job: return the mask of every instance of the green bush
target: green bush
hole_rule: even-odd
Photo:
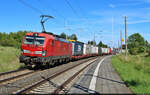
[[[148,48],[147,50],[149,57],[150,55],[150,48]]]
[[[138,53],[142,53],[145,52],[146,48],[144,46],[140,46],[142,47],[139,47]]]
[[[29,31],[20,31],[16,32],[12,32],[8,33],[8,34],[4,32],[5,33],[0,33],[0,45],[3,46],[7,46],[11,47],[20,48],[22,41],[22,40],[24,36],[27,32],[31,32]]]
[[[129,53],[133,55],[137,55],[138,53],[138,48],[131,48],[130,50],[129,48]]]

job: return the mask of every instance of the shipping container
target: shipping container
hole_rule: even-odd
[[[109,52],[109,48],[102,48],[102,54],[108,54]]]
[[[93,55],[97,54],[98,49],[97,48],[97,47],[92,45],[91,48],[91,52]]]
[[[83,55],[83,49],[84,43],[80,42],[72,42],[72,55],[75,56],[79,56]]]
[[[90,45],[86,44],[84,44],[83,49],[83,54],[85,55],[89,55],[90,53]]]
[[[96,55],[98,55],[98,46],[94,47],[96,48]]]
[[[101,48],[101,50],[102,54],[106,53],[104,52],[104,48]]]
[[[102,55],[102,48],[100,47],[98,47],[98,55]]]
[[[88,44],[89,49],[89,53],[91,56],[92,52],[92,45]]]

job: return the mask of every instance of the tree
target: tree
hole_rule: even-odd
[[[103,47],[103,44],[101,40],[98,45],[98,46]]]
[[[145,41],[146,51],[147,52],[148,52],[150,48],[149,49],[149,44],[147,40]]]
[[[66,35],[67,36],[64,32],[60,34],[61,37],[65,39],[66,39]]]
[[[136,34],[131,34],[133,35],[129,36],[127,41],[128,43],[128,48],[130,53],[133,54],[134,51],[134,54],[140,53],[144,52],[146,49],[146,45],[147,43],[144,39],[139,33],[134,33]],[[136,52],[137,52],[138,53],[136,53]]]
[[[100,41],[98,45],[100,47],[107,48],[108,46],[102,43],[102,41]]]
[[[77,38],[76,34],[72,34],[69,38],[72,40],[76,40],[77,42]]]
[[[96,45],[96,42],[94,41],[88,41],[88,44],[92,45]]]
[[[22,41],[24,36],[28,31],[20,31],[16,32],[11,32],[8,34],[4,32],[5,33],[0,33],[0,45],[5,46],[9,46],[13,47],[20,48]],[[31,31],[29,31],[29,32],[30,32]]]

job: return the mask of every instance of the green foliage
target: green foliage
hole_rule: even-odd
[[[103,41],[100,41],[98,45],[99,46],[105,48],[109,47],[101,42]]]
[[[61,37],[65,39],[68,38],[66,39],[75,40],[77,41],[78,39],[76,35],[77,34],[73,34],[69,36],[63,32],[63,33],[60,34]],[[67,37],[66,38],[66,36],[67,36]]]
[[[130,50],[129,48],[129,53],[133,55],[139,54],[138,53],[138,48],[131,48]]]
[[[69,38],[69,39],[74,40],[78,41],[77,40],[77,38],[76,34],[72,34]]]
[[[112,61],[113,66],[117,71],[121,77],[133,92],[137,94],[146,93],[150,93],[150,57],[146,57],[145,54],[141,54],[137,55],[128,55],[128,60],[125,60],[125,55],[121,55],[113,56],[111,59],[111,63]]]
[[[3,46],[8,46],[13,47],[20,48],[22,41],[22,40],[24,36],[26,32],[27,34],[27,31],[20,31],[16,32],[11,32],[8,34],[7,35],[4,31],[4,33],[0,33],[0,45]]]
[[[96,42],[94,41],[88,41],[88,44],[92,45],[96,45]]]
[[[19,31],[17,32],[12,32],[8,33],[8,34],[4,32],[5,33],[0,33],[0,46],[7,46],[11,47],[20,48],[21,46],[22,41],[24,36],[27,32],[32,32],[30,31]],[[71,34],[73,35],[67,37],[72,40],[77,40],[77,36],[75,34]],[[66,35],[67,36],[65,33],[61,33],[60,36],[65,39],[66,39]]]
[[[146,47],[144,46],[140,46],[138,52],[139,53],[145,52],[146,51]]]
[[[144,38],[138,33],[134,33],[136,34],[132,34],[132,35],[128,37],[128,47],[130,54],[134,54],[135,55],[136,54],[145,52],[148,46],[148,42],[144,40]],[[134,51],[134,49],[135,49],[135,50]]]
[[[150,44],[148,44],[146,48],[146,52],[148,53],[148,56],[150,56]]]
[[[133,48],[141,46],[144,46],[146,42],[145,41],[143,37],[138,33],[134,33],[136,34],[132,34],[132,35],[128,37],[128,48]]]
[[[61,37],[65,39],[66,39],[66,35],[67,36],[64,32],[60,34]]]

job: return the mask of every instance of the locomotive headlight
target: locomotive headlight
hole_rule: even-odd
[[[42,54],[42,51],[35,51],[34,54]]]
[[[24,50],[21,52],[26,53],[30,53],[30,51],[28,50]]]
[[[46,55],[46,51],[42,51],[42,56],[45,56]]]

